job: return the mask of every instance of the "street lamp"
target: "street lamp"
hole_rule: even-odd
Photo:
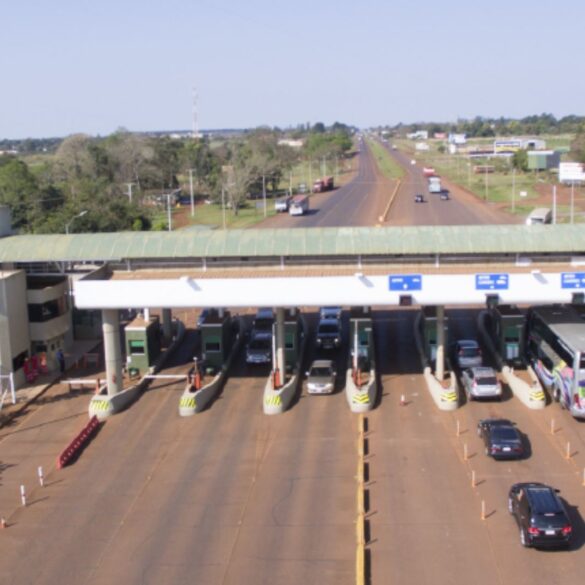
[[[65,232],[68,236],[69,232],[69,227],[74,220],[78,218],[83,216],[89,212],[86,210],[84,210],[80,212],[80,213],[76,215],[66,224],[65,228]]]

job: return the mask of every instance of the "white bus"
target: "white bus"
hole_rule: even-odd
[[[567,408],[575,418],[585,419],[585,320],[570,306],[565,305],[533,306],[527,314],[525,348],[527,359],[544,385],[552,394],[554,399],[560,402],[562,407]]]
[[[304,215],[309,209],[309,199],[307,195],[295,195],[292,199],[289,205],[289,214],[292,216],[300,215]]]

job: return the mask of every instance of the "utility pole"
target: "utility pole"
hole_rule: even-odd
[[[171,194],[167,194],[167,206],[168,226],[168,232],[172,231],[172,226],[171,207],[170,201],[171,199]]]
[[[132,203],[132,187],[136,184],[132,182],[128,182],[130,183],[126,183],[126,184],[128,188],[128,193],[129,202]]]
[[[572,181],[571,184],[571,194],[570,215],[570,223],[573,224],[574,222],[574,181]]]
[[[487,164],[485,167],[484,165],[485,184],[485,200],[487,203],[488,199],[488,179]]]
[[[195,216],[194,215],[194,199],[193,178],[193,169],[189,168],[190,188],[190,195],[191,213],[191,217]]]
[[[552,223],[555,224],[557,223],[557,206],[556,189],[556,185],[553,185],[553,216]]]
[[[515,182],[516,168],[514,165],[512,175],[512,211],[514,214],[515,210]]]
[[[266,186],[265,175],[263,172],[262,177],[262,191],[263,195],[264,213],[264,217],[267,217],[267,211],[266,190]]]
[[[221,190],[222,198],[222,220],[223,228],[225,231],[226,227],[226,223],[225,204],[225,187],[222,183],[222,192]]]

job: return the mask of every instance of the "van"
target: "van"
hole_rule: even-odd
[[[552,224],[552,213],[550,209],[546,208],[535,208],[529,215],[526,220],[526,225],[545,224]]]

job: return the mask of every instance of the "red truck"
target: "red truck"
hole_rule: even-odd
[[[431,167],[423,167],[423,175],[426,177],[431,177],[435,175],[435,169]]]
[[[314,181],[313,188],[314,193],[318,192],[322,192],[332,190],[334,187],[334,177],[328,176]]]

